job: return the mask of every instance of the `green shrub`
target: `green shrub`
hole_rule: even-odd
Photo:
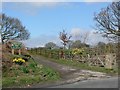
[[[29,66],[31,68],[35,68],[36,66],[36,64],[32,63],[30,63]]]
[[[29,69],[25,67],[22,67],[23,72],[25,73],[29,73]]]

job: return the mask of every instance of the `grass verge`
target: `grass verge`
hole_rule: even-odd
[[[36,63],[31,59],[27,62],[25,62],[25,65],[21,65],[13,64],[11,68],[10,66],[10,69],[5,71],[6,72],[1,73],[3,74],[2,77],[2,86],[3,88],[10,87],[24,87],[31,86],[31,85],[43,82],[43,83],[45,82],[58,80],[60,79],[59,74],[60,73],[58,73],[52,69],[48,67],[38,64],[36,66]]]

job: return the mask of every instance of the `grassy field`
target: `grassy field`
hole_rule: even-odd
[[[60,74],[50,68],[47,67],[39,64],[37,64],[31,59],[27,62],[25,62],[25,65],[23,65],[13,64],[11,68],[10,66],[10,69],[5,71],[4,73],[3,71],[2,80],[2,86],[3,88],[10,87],[25,87],[30,86],[37,83],[52,81],[57,80],[60,78],[59,75]]]

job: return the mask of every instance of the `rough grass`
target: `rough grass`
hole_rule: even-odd
[[[59,75],[54,71],[46,67],[42,70],[41,71],[42,73],[37,74],[37,73],[33,75],[28,74],[20,76],[12,77],[3,77],[2,80],[2,86],[3,88],[8,87],[25,87],[29,85],[37,84],[42,82],[51,81],[58,80],[59,79]]]
[[[3,77],[2,82],[3,89],[5,87],[17,87],[22,86],[20,87],[25,86],[27,86],[29,83],[29,85],[34,83],[38,83],[38,82],[42,81],[39,75],[33,77],[32,75],[25,75],[27,76],[23,75],[25,76],[11,77]]]
[[[11,68],[10,66],[10,69],[3,73],[2,82],[2,86],[3,88],[8,87],[26,87],[26,86],[38,83],[57,80],[60,78],[58,73],[53,70],[52,69],[45,66],[38,64],[36,67],[36,63],[31,59],[24,65],[19,65],[13,64]]]

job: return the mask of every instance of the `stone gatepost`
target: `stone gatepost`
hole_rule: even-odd
[[[107,54],[105,58],[105,68],[108,69],[113,69],[112,62],[113,64],[113,59],[114,59],[112,54]]]
[[[20,56],[21,54],[21,49],[18,50],[19,54]]]
[[[12,49],[12,53],[14,56],[14,49]]]

